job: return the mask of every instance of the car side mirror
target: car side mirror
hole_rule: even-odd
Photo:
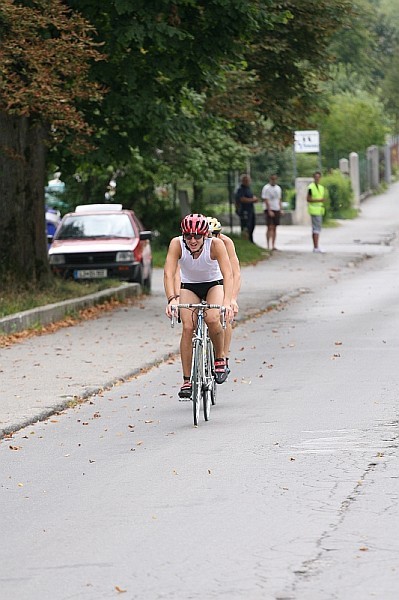
[[[145,240],[151,240],[152,238],[152,231],[147,230],[145,231],[140,231],[140,240],[144,241]]]

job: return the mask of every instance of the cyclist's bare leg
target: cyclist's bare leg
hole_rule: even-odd
[[[229,322],[226,323],[226,328],[224,332],[224,355],[227,359],[229,356],[230,348],[232,336],[232,324]]]
[[[180,309],[180,316],[182,323],[182,334],[180,344],[180,348],[183,376],[189,379],[191,371],[192,349],[192,337],[196,322],[196,317],[192,310],[188,309]],[[200,301],[199,297],[190,290],[182,289],[180,291],[180,303],[199,303]]]

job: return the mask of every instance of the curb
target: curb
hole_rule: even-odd
[[[4,317],[0,319],[0,334],[11,334],[20,332],[30,328],[47,325],[62,319],[67,315],[79,310],[98,304],[100,304],[112,298],[124,300],[125,298],[140,295],[142,291],[141,285],[137,283],[127,283],[116,288],[112,288],[84,296],[80,298],[68,300],[39,307]]]

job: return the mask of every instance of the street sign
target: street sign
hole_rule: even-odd
[[[319,137],[319,132],[316,130],[308,130],[304,131],[295,131],[295,153],[319,153],[320,148]]]

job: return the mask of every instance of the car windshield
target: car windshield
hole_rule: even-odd
[[[94,238],[105,237],[118,238],[135,237],[135,233],[128,215],[124,214],[83,214],[79,215],[72,215],[65,218],[56,236],[57,240]]]

